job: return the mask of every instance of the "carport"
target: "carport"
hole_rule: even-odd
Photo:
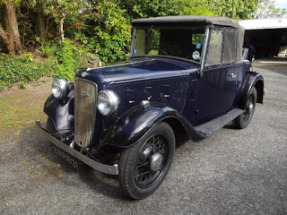
[[[282,58],[287,60],[287,18],[272,18],[268,19],[241,20],[240,23],[245,29],[245,44],[252,45],[255,49],[255,59],[270,58]]]

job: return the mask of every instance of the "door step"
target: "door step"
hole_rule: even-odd
[[[210,135],[226,125],[244,112],[243,111],[242,109],[232,109],[232,110],[225,114],[212,120],[200,125],[195,127],[195,130],[203,136],[206,137],[210,136]]]

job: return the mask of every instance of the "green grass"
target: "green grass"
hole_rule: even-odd
[[[0,93],[0,134],[2,130],[3,131],[9,132],[9,130],[13,130],[14,134],[18,137],[20,134],[19,129],[25,128],[34,124],[36,119],[41,119],[45,118],[45,114],[43,113],[43,109],[44,103],[47,97],[50,93],[50,83],[40,86],[27,90],[14,90],[11,92],[4,92]]]

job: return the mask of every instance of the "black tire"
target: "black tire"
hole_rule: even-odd
[[[127,196],[133,199],[142,199],[150,195],[160,186],[167,174],[171,165],[175,149],[175,137],[172,128],[166,123],[163,122],[156,125],[148,132],[145,135],[140,141],[124,151],[121,156],[119,164],[119,180],[121,188]]]
[[[249,124],[253,116],[255,110],[257,98],[257,91],[255,87],[251,87],[253,88],[251,89],[245,104],[244,106],[244,110],[243,114],[242,114],[236,118],[234,122],[235,122],[235,127],[239,129],[243,129],[247,127]]]

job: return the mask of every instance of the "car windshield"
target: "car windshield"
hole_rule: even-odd
[[[164,56],[177,57],[195,61],[200,62],[201,58],[203,44],[205,32],[205,27],[197,28],[173,28],[145,27],[140,27],[135,29],[135,33],[133,34],[132,57],[139,56],[150,56],[148,55],[157,56],[157,55]]]

